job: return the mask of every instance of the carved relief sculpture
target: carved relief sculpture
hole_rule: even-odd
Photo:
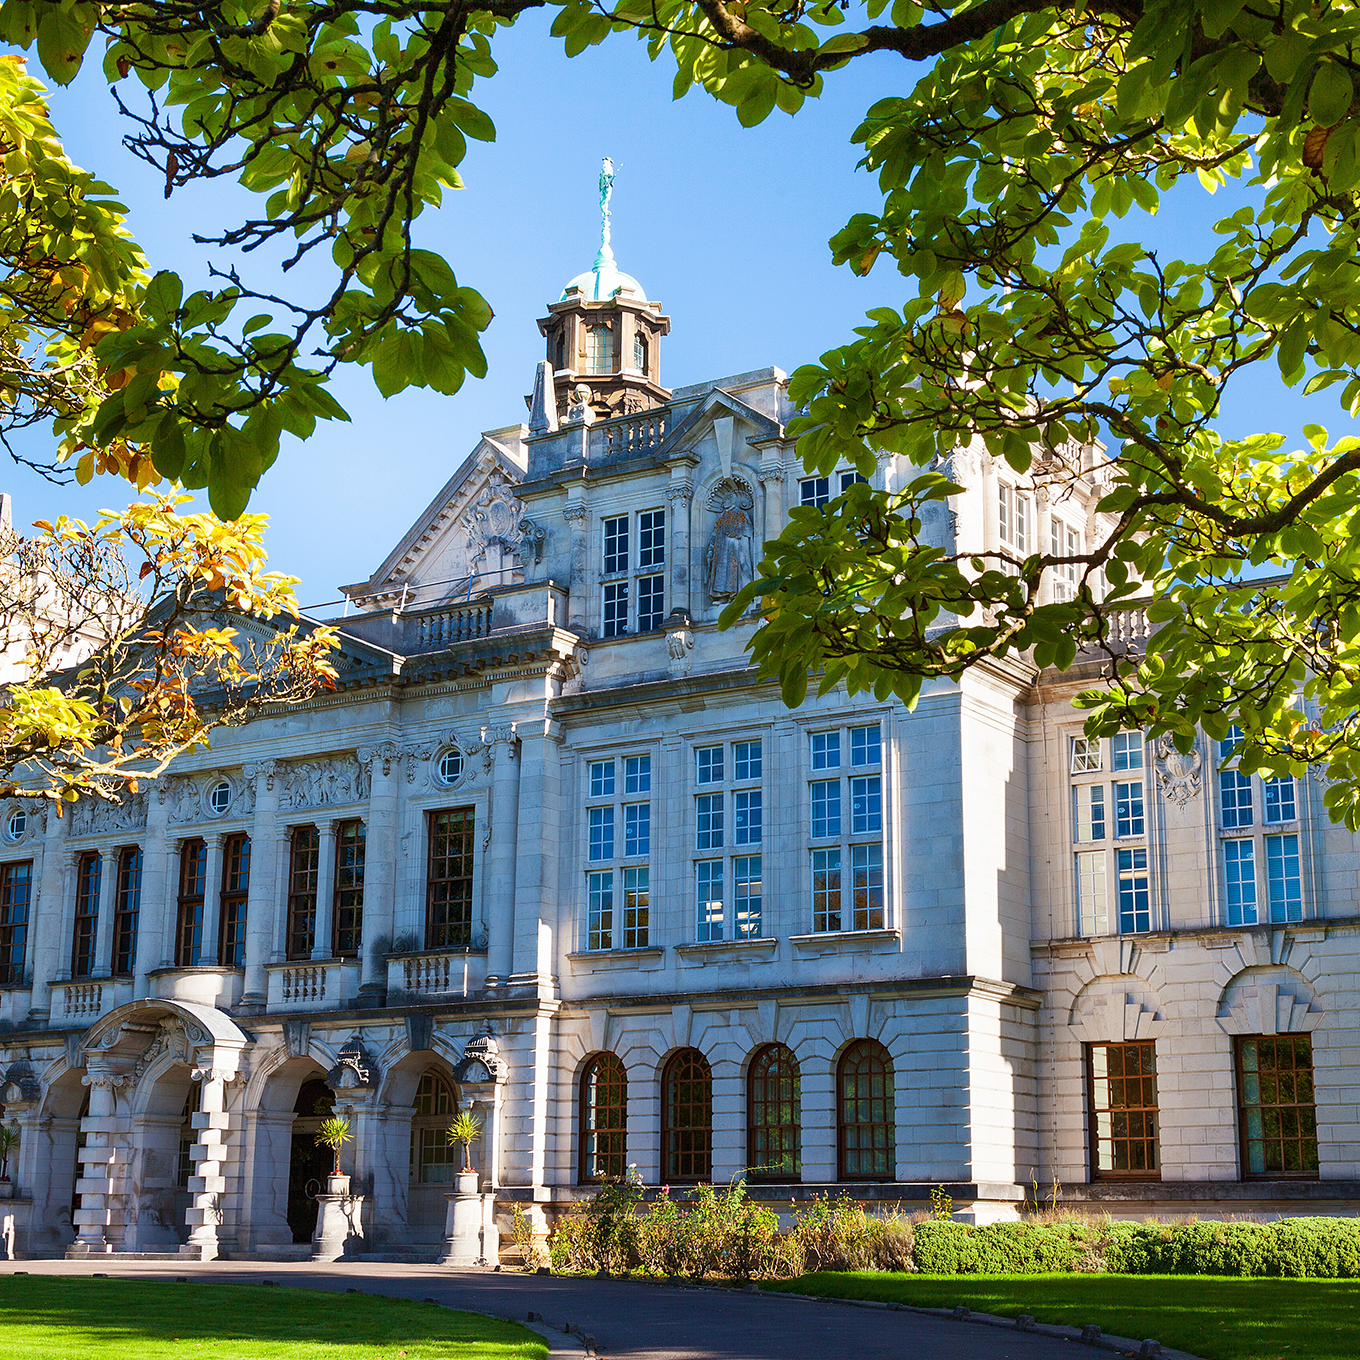
[[[737,478],[723,478],[714,488],[708,502],[718,513],[704,553],[705,585],[712,600],[730,600],[753,576],[753,496],[749,488]]]
[[[281,808],[296,809],[367,801],[369,794],[369,781],[366,769],[352,756],[327,758],[304,762],[288,767],[282,776],[283,784],[279,802]]]
[[[1181,807],[1200,792],[1202,758],[1197,746],[1184,754],[1176,750],[1169,737],[1165,734],[1157,740],[1155,766],[1160,789],[1164,797]]]

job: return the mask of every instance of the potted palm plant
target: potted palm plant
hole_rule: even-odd
[[[329,1178],[328,1189],[331,1194],[342,1194],[348,1191],[349,1177],[341,1172],[340,1159],[341,1149],[344,1143],[353,1140],[349,1120],[333,1116],[322,1121],[314,1139],[318,1146],[325,1146],[331,1148],[334,1158],[334,1166]]]
[[[462,1145],[462,1166],[457,1177],[458,1190],[465,1192],[475,1192],[477,1188],[477,1177],[470,1160],[470,1144],[481,1137],[481,1124],[470,1112],[465,1111],[455,1116],[448,1129],[448,1140],[451,1145]]]
[[[0,1199],[13,1199],[15,1187],[9,1174],[9,1161],[20,1140],[20,1133],[17,1126],[0,1126]]]

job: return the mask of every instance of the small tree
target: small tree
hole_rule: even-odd
[[[334,1155],[334,1164],[332,1175],[341,1175],[340,1152],[344,1143],[352,1140],[351,1126],[348,1120],[340,1117],[332,1117],[323,1121],[315,1137],[316,1145],[330,1147]]]
[[[470,1112],[462,1112],[455,1117],[448,1128],[448,1140],[450,1145],[461,1144],[463,1149],[463,1162],[462,1171],[466,1173],[473,1170],[470,1159],[470,1144],[481,1137],[481,1124]]]
[[[17,1126],[6,1126],[0,1125],[0,1182],[9,1180],[8,1164],[9,1160],[20,1140],[20,1132]]]

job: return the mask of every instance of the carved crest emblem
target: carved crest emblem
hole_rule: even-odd
[[[1198,747],[1193,747],[1189,752],[1181,753],[1174,746],[1169,736],[1165,734],[1157,739],[1155,768],[1161,793],[1169,801],[1180,807],[1199,794],[1202,783],[1202,758]]]

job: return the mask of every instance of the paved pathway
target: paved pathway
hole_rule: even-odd
[[[342,1291],[348,1288],[409,1298],[432,1297],[447,1305],[522,1319],[530,1309],[555,1326],[573,1322],[595,1338],[599,1354],[609,1360],[977,1360],[1074,1360],[1088,1351],[1065,1341],[913,1314],[783,1298],[671,1287],[643,1283],[453,1270],[433,1266],[349,1263],[321,1266],[300,1263],[222,1262],[189,1265],[170,1262],[124,1262],[108,1258],[91,1262],[29,1261],[0,1263],[0,1272],[87,1274],[99,1269],[115,1278],[190,1277],[248,1284],[266,1278],[285,1284]]]

